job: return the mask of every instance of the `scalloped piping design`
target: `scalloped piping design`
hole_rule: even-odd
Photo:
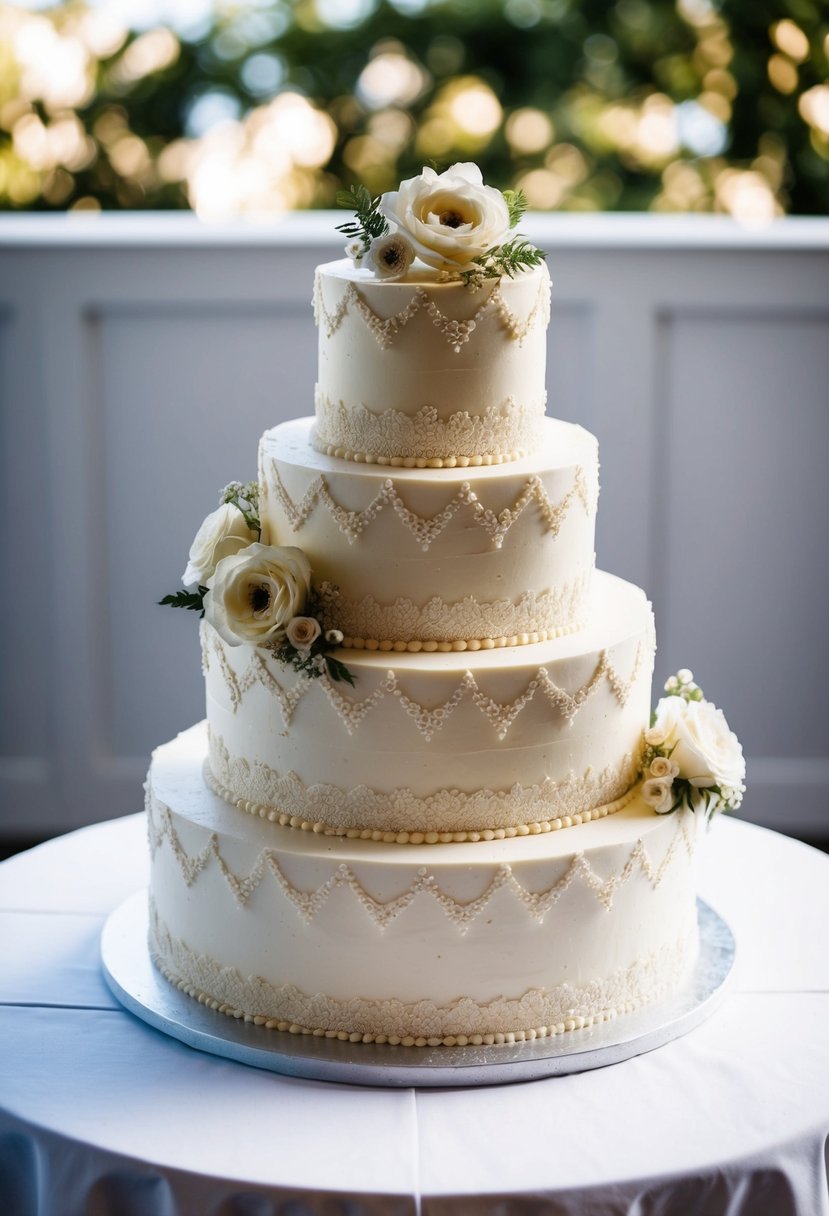
[[[423,311],[454,352],[459,353],[477,327],[478,323],[489,310],[496,314],[509,338],[520,345],[536,324],[546,328],[550,318],[550,280],[546,274],[541,277],[538,293],[527,317],[521,320],[507,307],[499,281],[465,321],[450,317],[442,312],[427,290],[421,286],[415,286],[411,297],[402,310],[390,317],[383,317],[371,307],[364,293],[352,282],[348,282],[345,291],[333,311],[328,309],[323,295],[321,274],[317,269],[314,281],[313,299],[314,319],[329,339],[337,332],[351,307],[359,315],[381,348],[386,349],[417,314]]]
[[[581,618],[592,573],[591,567],[569,583],[543,591],[526,591],[515,601],[505,599],[483,603],[471,596],[449,603],[435,595],[423,605],[401,596],[390,604],[380,603],[370,594],[359,600],[348,600],[337,587],[325,582],[319,587],[324,628],[338,628],[346,635],[342,645],[357,649],[418,652],[423,651],[458,652],[526,645],[575,632],[583,625]]]
[[[495,893],[506,888],[531,919],[541,923],[571,886],[585,889],[609,913],[618,892],[638,874],[655,890],[683,847],[689,858],[693,852],[693,841],[688,822],[689,811],[683,814],[680,831],[674,834],[666,852],[659,863],[653,863],[641,837],[634,843],[622,868],[608,876],[597,873],[583,851],[574,854],[555,880],[544,890],[530,890],[522,884],[509,864],[491,864],[489,885],[475,899],[460,901],[441,887],[439,878],[424,865],[417,868],[406,890],[391,898],[382,898],[371,893],[350,865],[330,857],[331,874],[317,887],[307,891],[294,885],[281,868],[278,850],[262,846],[248,874],[237,874],[222,854],[220,835],[213,831],[197,854],[189,854],[175,829],[171,810],[148,789],[146,804],[151,857],[167,842],[186,885],[190,888],[208,867],[216,864],[236,904],[243,908],[266,877],[270,876],[302,921],[309,925],[336,889],[347,888],[379,931],[386,931],[405,908],[417,900],[431,899],[438,905],[462,937],[487,909]]]
[[[478,416],[461,410],[443,420],[433,406],[423,406],[414,414],[392,409],[374,412],[361,403],[354,406],[332,401],[317,386],[315,393],[316,423],[310,438],[314,449],[341,459],[396,467],[447,468],[501,464],[519,459],[537,448],[541,433],[540,423],[544,416],[544,400],[534,409],[518,405],[511,396],[499,406],[491,406]]]
[[[682,982],[696,954],[696,937],[688,932],[610,976],[582,985],[563,984],[549,990],[530,989],[518,998],[500,998],[483,1004],[464,996],[448,1005],[439,1005],[428,998],[409,1004],[398,1000],[336,999],[319,993],[312,996],[289,984],[277,986],[260,977],[245,977],[208,956],[195,953],[164,926],[151,899],[150,906],[150,951],[156,966],[171,984],[214,1011],[272,1030],[347,1041],[421,1047],[509,1044],[564,1034],[615,1018],[664,997]]]
[[[347,790],[327,783],[305,784],[293,771],[284,775],[263,762],[232,756],[221,737],[209,732],[209,757],[202,770],[206,785],[224,801],[242,811],[274,823],[317,834],[411,845],[486,841],[553,832],[612,815],[628,804],[636,793],[641,757],[626,755],[597,774],[590,770],[580,777],[571,774],[559,783],[550,779],[528,786],[517,784],[502,790],[480,789],[468,794],[456,789],[439,789],[427,796],[417,795],[405,787],[382,793],[362,784]]]
[[[426,553],[460,510],[471,509],[473,521],[489,538],[493,549],[500,549],[511,528],[531,504],[536,506],[548,532],[556,538],[571,508],[578,500],[589,518],[595,508],[596,493],[589,491],[584,468],[576,467],[572,488],[556,504],[551,501],[540,477],[534,474],[527,478],[524,488],[511,506],[496,513],[482,504],[477,494],[466,480],[440,511],[430,517],[421,516],[407,507],[392,478],[385,479],[380,490],[366,507],[359,511],[343,507],[333,496],[323,475],[314,478],[300,500],[294,501],[281,479],[276,459],[270,458],[275,493],[293,532],[299,532],[318,504],[327,510],[335,524],[351,545],[355,542],[382,510],[390,506],[403,526]]]
[[[356,700],[345,695],[326,673],[314,680],[302,678],[287,690],[278,682],[259,653],[253,649],[246,671],[239,676],[229,664],[222,641],[214,633],[211,647],[204,629],[202,657],[204,671],[209,670],[211,648],[217,656],[220,672],[229,695],[232,712],[237,711],[246,692],[259,683],[277,697],[285,726],[289,726],[297,705],[312,688],[319,687],[349,734],[358,728],[371,710],[389,695],[411,719],[427,743],[442,729],[454,710],[467,696],[490,722],[499,741],[506,738],[516,718],[537,695],[544,698],[552,712],[570,722],[605,681],[620,706],[625,707],[648,650],[643,641],[639,641],[629,676],[624,680],[612,665],[607,650],[600,651],[593,674],[585,684],[572,693],[556,685],[546,667],[539,667],[521,695],[511,702],[502,703],[493,699],[480,688],[472,672],[467,669],[452,693],[442,705],[427,708],[406,694],[393,670],[388,670],[383,681],[364,700]]]

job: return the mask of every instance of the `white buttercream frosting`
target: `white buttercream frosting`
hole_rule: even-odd
[[[228,646],[205,624],[202,634],[207,691],[207,718],[224,750],[216,774],[235,799],[266,803],[252,776],[265,768],[282,775],[294,774],[303,787],[367,788],[392,800],[406,789],[412,799],[406,824],[356,817],[349,822],[344,805],[336,822],[341,828],[396,827],[419,831],[495,828],[559,817],[549,796],[534,811],[530,799],[518,799],[507,817],[494,801],[489,823],[479,815],[472,821],[465,798],[442,804],[447,819],[436,823],[434,796],[445,789],[473,797],[478,791],[560,787],[586,777],[581,804],[564,812],[585,811],[621,796],[620,787],[604,794],[590,787],[606,770],[614,774],[640,755],[642,732],[648,720],[654,644],[651,609],[641,590],[597,571],[591,610],[582,631],[541,643],[461,652],[400,653],[350,649],[338,652],[355,676],[353,688],[322,677],[310,681],[282,667],[267,651]],[[309,806],[305,820],[327,819]]]
[[[561,832],[470,844],[434,845],[425,853],[370,841],[331,841],[328,837],[298,832],[243,815],[206,791],[203,784],[204,734],[196,729],[156,752],[148,786],[153,898],[158,921],[153,944],[167,969],[217,1003],[247,1014],[324,1032],[390,1037],[521,1033],[547,1026],[553,1033],[656,998],[680,981],[694,956],[696,937],[692,858],[697,822],[692,813],[659,818],[637,799],[613,816]]]
[[[343,261],[320,267],[313,288],[320,352],[314,417],[282,424],[263,435],[259,450],[260,549],[303,552],[313,589],[287,606],[279,631],[300,650],[322,633],[355,682],[350,685],[321,663],[310,679],[262,645],[204,621],[201,632],[208,720],[157,751],[147,782],[147,813],[152,860],[150,948],[169,980],[214,1010],[276,1030],[358,1041],[424,1046],[506,1043],[571,1032],[659,999],[682,983],[696,955],[697,935],[692,858],[700,815],[654,813],[639,784],[655,646],[652,612],[642,590],[593,569],[598,472],[597,440],[579,427],[545,417],[545,368],[550,279],[545,267],[467,287],[409,259],[387,242],[374,248],[386,278]],[[242,605],[260,610],[264,576]]]
[[[322,834],[406,844],[428,844],[512,838],[520,834],[552,832],[617,813],[634,794],[641,764],[639,755],[622,757],[620,763],[597,774],[593,770],[555,782],[549,779],[534,785],[515,784],[506,789],[478,789],[468,794],[455,788],[440,788],[422,797],[405,788],[381,793],[365,785],[347,788],[318,783],[308,786],[294,773],[281,774],[262,762],[232,756],[222,740],[211,735],[204,780],[215,793],[241,810],[279,824]]]
[[[313,420],[298,420],[267,431],[260,444],[261,518],[268,544],[299,545],[310,557],[316,586],[332,584],[348,609],[348,635],[377,641],[468,640],[571,629],[583,622],[588,576],[593,564],[595,517],[598,494],[597,441],[579,426],[541,419],[542,442],[536,455],[498,466],[428,469],[355,464],[313,450],[309,439]],[[499,607],[490,630],[458,619],[462,602],[488,606],[509,603],[517,607],[511,618]],[[406,603],[416,610],[405,630],[393,606]],[[448,607],[445,619],[439,622],[429,607],[439,601]],[[533,599],[539,611],[528,614],[526,608]],[[376,611],[375,604],[386,610],[385,620]],[[328,625],[342,628],[332,615]]]
[[[440,282],[438,272],[422,265],[410,268],[403,282],[379,282],[370,272],[343,261],[320,266],[315,279],[314,302],[319,331],[316,443],[353,458],[508,459],[532,449],[537,441],[537,423],[545,408],[546,327],[549,321],[549,276],[544,266],[470,290],[462,284]]]
[[[400,467],[477,467],[483,464],[498,464],[522,458],[536,450],[541,440],[541,420],[544,416],[544,400],[539,401],[533,408],[522,407],[511,398],[498,406],[490,406],[482,414],[472,415],[465,411],[456,411],[443,420],[433,406],[424,406],[413,415],[392,407],[376,413],[361,405],[348,405],[342,401],[332,401],[317,389],[315,410],[316,422],[311,439],[314,449],[342,459]]]

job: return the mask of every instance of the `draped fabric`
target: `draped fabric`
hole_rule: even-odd
[[[99,973],[98,938],[108,912],[148,880],[143,818],[135,815],[60,838],[0,865],[0,1210],[7,1216],[265,1216],[278,1212],[368,1215],[543,1212],[572,1216],[828,1216],[829,1086],[829,858],[775,834],[737,821],[719,820],[704,842],[699,867],[699,893],[729,922],[739,943],[736,974],[723,1007],[693,1033],[650,1054],[590,1073],[483,1089],[396,1091],[326,1084],[283,1077],[196,1052],[145,1025],[118,1006]]]

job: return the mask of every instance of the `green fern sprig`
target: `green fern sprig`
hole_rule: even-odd
[[[528,207],[528,203],[524,191],[519,189],[518,191],[508,190],[503,191],[503,196],[507,206],[509,215],[509,224],[510,228],[516,227],[525,213]]]
[[[158,601],[159,605],[176,607],[200,612],[200,616],[204,616],[204,597],[207,593],[208,587],[199,585],[196,592],[181,590],[173,594],[167,595]]]
[[[282,643],[272,648],[274,656],[279,662],[312,679],[321,677],[326,671],[334,682],[344,681],[354,687],[355,678],[347,666],[324,651],[324,644],[317,642],[306,652],[299,651],[286,642]]]
[[[486,279],[496,279],[504,276],[513,277],[524,269],[537,266],[546,258],[546,253],[534,246],[522,236],[516,236],[509,241],[493,248],[473,259],[473,264],[471,268],[462,272],[460,277],[467,286],[473,287],[478,286]]]
[[[337,192],[336,201],[339,206],[351,209],[355,212],[355,219],[337,226],[337,230],[351,240],[359,240],[367,251],[373,240],[386,234],[389,229],[388,221],[379,211],[380,197],[372,198],[367,188],[363,185]]]

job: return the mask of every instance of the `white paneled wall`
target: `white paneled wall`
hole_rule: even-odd
[[[334,216],[293,216],[267,227],[206,227],[190,217],[0,217],[0,560],[3,577],[0,703],[0,836],[59,830],[138,810],[149,750],[203,714],[195,618],[155,606],[161,595],[176,588],[192,535],[227,480],[255,476],[257,439],[263,428],[312,409],[316,340],[310,305],[313,267],[340,252]],[[659,682],[679,666],[690,665],[710,697],[724,706],[749,755],[747,817],[795,832],[829,834],[826,607],[829,603],[829,222],[788,220],[763,233],[746,233],[724,221],[620,216],[534,218],[524,228],[547,250],[555,284],[548,362],[549,413],[584,423],[601,439],[602,485],[597,545],[599,564],[646,587],[657,612]]]

